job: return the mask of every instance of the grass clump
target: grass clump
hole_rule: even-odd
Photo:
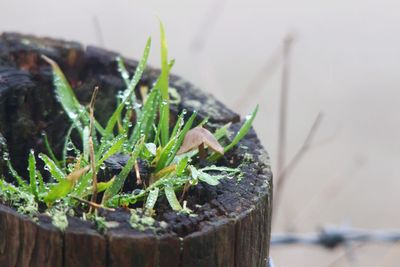
[[[0,199],[11,206],[16,207],[19,212],[34,217],[39,213],[38,206],[45,206],[48,214],[52,216],[54,224],[64,230],[67,226],[66,215],[72,210],[83,210],[82,218],[92,218],[92,213],[99,208],[110,210],[120,207],[135,209],[140,205],[149,214],[153,214],[158,200],[161,196],[165,196],[172,210],[178,212],[191,213],[184,198],[189,187],[194,186],[200,181],[216,187],[221,179],[239,174],[239,169],[212,165],[225,152],[229,151],[247,134],[256,115],[258,107],[249,115],[237,135],[218,152],[214,152],[204,158],[204,143],[183,153],[178,153],[188,133],[205,124],[206,120],[199,125],[194,125],[197,113],[187,114],[185,110],[177,116],[176,124],[170,127],[170,109],[169,74],[174,62],[168,59],[167,43],[163,26],[161,23],[161,73],[154,85],[140,101],[136,98],[135,90],[146,67],[152,40],[148,39],[144,50],[133,77],[130,76],[122,59],[117,57],[118,69],[127,88],[120,95],[120,100],[115,110],[103,127],[94,116],[95,101],[98,88],[95,90],[89,106],[82,105],[77,99],[63,72],[55,62],[49,58],[42,56],[52,67],[56,95],[71,122],[71,126],[66,134],[61,158],[57,158],[48,141],[46,135],[43,136],[47,152],[36,155],[33,149],[28,156],[28,179],[22,178],[13,167],[11,161],[7,158],[8,169],[15,182],[8,184],[4,178],[0,179]],[[119,173],[102,181],[98,181],[98,176],[104,168],[106,161],[116,155],[126,155],[128,159]],[[132,210],[131,225],[136,228],[150,227],[154,224],[151,218],[139,218],[136,212]],[[128,178],[132,171],[136,173],[137,188],[131,192],[123,190]],[[212,133],[212,138],[221,142],[228,132],[229,124]],[[148,181],[140,180],[140,162],[145,162],[151,172]],[[99,228],[104,228],[106,224],[103,217],[93,217]],[[37,159],[42,161],[44,169],[37,168]],[[72,135],[75,131],[81,140],[73,140]],[[200,162],[195,160],[200,153]],[[182,191],[180,198],[176,195]]]

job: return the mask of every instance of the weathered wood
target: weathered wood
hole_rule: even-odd
[[[50,267],[55,266],[62,266],[63,262],[62,239],[60,232],[53,226],[43,224],[40,226],[28,219],[18,214],[14,211],[0,204],[0,266],[19,266],[23,267],[38,266]]]
[[[216,267],[258,267],[267,265],[272,207],[272,176],[268,157],[253,129],[239,144],[236,149],[226,154],[224,164],[243,164],[239,166],[243,174],[241,181],[234,179],[223,179],[219,185],[214,187],[201,183],[187,193],[188,203],[201,205],[189,207],[195,210],[197,216],[193,217],[172,212],[165,199],[161,198],[156,207],[157,212],[156,221],[166,221],[168,228],[141,232],[130,227],[128,213],[120,211],[103,215],[109,221],[117,221],[119,226],[100,234],[91,222],[83,222],[76,218],[69,218],[69,226],[63,234],[53,226],[49,217],[40,214],[38,223],[18,214],[12,209],[0,203],[0,266],[128,266],[193,267],[197,266]],[[124,88],[124,84],[117,71],[116,53],[94,47],[85,48],[76,43],[16,34],[2,34],[0,38],[0,136],[6,137],[12,160],[17,159],[16,167],[22,174],[26,173],[26,156],[30,148],[40,151],[44,151],[42,131],[46,132],[57,154],[60,150],[63,137],[69,124],[67,119],[55,97],[50,68],[40,57],[42,53],[56,60],[64,71],[80,101],[87,104],[95,85],[100,85],[100,90],[96,104],[96,115],[103,124],[115,107],[115,94]],[[174,74],[170,80],[170,86],[175,88],[183,101],[170,107],[175,114],[184,108],[191,112],[198,111],[198,121],[209,115],[210,125],[217,127],[231,121],[234,132],[240,128],[239,116],[210,95],[204,93]],[[149,68],[144,74],[139,86],[149,86],[157,79],[160,70]],[[133,73],[137,65],[136,61],[126,60],[128,70]],[[0,157],[0,174],[8,175]],[[0,153],[5,150],[0,144]]]
[[[58,229],[49,223],[45,224],[41,223],[37,229],[37,233],[35,241],[35,247],[33,251],[33,255],[32,260],[29,266],[44,266],[48,267],[57,266],[62,266],[64,258],[63,257],[63,239],[62,235]]]
[[[107,243],[105,237],[93,229],[89,228],[89,226],[84,224],[78,219],[74,218],[69,218],[69,226],[66,230],[64,236],[64,267],[87,267],[91,266],[102,267],[107,267]]]
[[[158,260],[157,239],[153,234],[141,233],[130,231],[118,231],[110,230],[107,235],[109,247],[109,267],[130,266],[134,267],[138,266],[149,267],[155,266]]]
[[[177,235],[175,234],[165,234],[163,235],[158,237],[158,266],[161,267],[180,266],[180,261],[181,261],[180,257],[181,253],[181,241]]]

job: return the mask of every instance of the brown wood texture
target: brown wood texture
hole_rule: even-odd
[[[122,218],[118,227],[110,229],[105,233],[99,233],[93,225],[75,218],[69,218],[69,226],[63,233],[51,224],[51,219],[41,214],[37,223],[0,203],[0,266],[14,267],[21,266],[43,267],[74,266],[85,266],[182,267],[258,267],[267,266],[269,247],[272,205],[272,176],[268,156],[252,129],[230,156],[240,162],[245,161],[240,167],[244,175],[239,183],[236,179],[225,179],[215,188],[201,183],[189,192],[188,201],[202,199],[201,206],[196,211],[197,217],[178,215],[164,208],[160,210],[156,219],[167,222],[168,228],[158,232],[149,231],[141,232],[130,228],[127,218]],[[95,47],[84,47],[77,43],[4,32],[0,37],[0,138],[4,137],[7,141],[11,158],[19,158],[33,148],[37,151],[44,151],[41,132],[45,130],[57,153],[61,147],[57,140],[61,140],[68,127],[67,119],[54,95],[50,68],[39,56],[44,54],[58,62],[72,85],[80,101],[88,103],[94,85],[100,86],[96,111],[100,121],[104,123],[105,115],[110,114],[115,104],[115,93],[125,87],[119,76],[115,58],[119,54]],[[210,95],[204,93],[174,74],[170,80],[171,86],[177,89],[183,101],[170,107],[175,113],[185,108],[189,114],[195,110],[199,113],[199,120],[209,115],[209,125],[217,127],[231,121],[233,131],[237,131],[241,124],[239,116]],[[144,75],[140,85],[152,85],[160,70],[149,68]],[[25,158],[16,162],[15,167],[22,173],[26,172]],[[129,72],[134,73],[137,62],[126,59]],[[0,159],[0,174],[7,175],[2,159]],[[0,144],[0,152],[5,149]]]

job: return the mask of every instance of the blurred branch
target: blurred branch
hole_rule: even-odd
[[[274,199],[274,210],[277,210],[282,190],[287,179],[288,175],[297,165],[303,157],[306,152],[311,148],[312,142],[319,127],[321,123],[323,117],[323,113],[319,112],[312,126],[309,131],[307,136],[303,144],[294,156],[286,167],[278,173],[276,180]]]
[[[322,246],[328,249],[332,249],[350,243],[356,242],[360,243],[371,242],[387,242],[391,243],[400,241],[400,230],[370,230],[353,228],[331,227],[325,227],[319,232],[315,233],[295,234],[289,233],[277,234],[273,234],[271,240],[271,246],[277,246],[298,244]]]
[[[296,153],[287,166],[278,174],[276,186],[276,190],[278,193],[283,186],[286,178],[288,174],[293,171],[305,153],[311,148],[312,142],[321,123],[323,118],[323,113],[319,112],[310,129],[306,138],[304,142],[300,148]]]
[[[98,18],[99,17],[95,16],[93,18],[93,24],[95,32],[96,37],[98,42],[98,44],[100,47],[104,47],[105,44],[104,41],[102,29]]]
[[[221,0],[219,1],[215,1],[210,7],[204,17],[205,18],[203,22],[203,23],[191,42],[190,47],[191,50],[195,52],[199,52],[203,50],[206,42],[207,41],[207,37],[211,30],[217,22],[219,18],[223,12],[224,9],[227,1],[225,0]]]
[[[294,40],[293,36],[289,35],[284,39],[283,52],[283,63],[282,70],[281,93],[280,101],[279,124],[278,141],[277,164],[277,172],[279,176],[283,179],[285,177],[281,175],[285,164],[286,156],[286,143],[287,127],[288,99],[289,91],[290,69],[290,62],[291,48]]]
[[[279,49],[273,53],[270,57],[266,59],[262,67],[257,73],[243,92],[237,99],[234,105],[235,109],[242,109],[245,104],[247,104],[248,100],[255,97],[255,94],[262,90],[262,84],[272,76],[274,70],[277,69],[280,64],[282,58],[281,51],[281,46]]]

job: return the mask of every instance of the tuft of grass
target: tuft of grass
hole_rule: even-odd
[[[192,128],[198,112],[188,115],[184,109],[177,117],[176,124],[170,127],[170,104],[169,75],[175,60],[169,61],[166,36],[163,24],[160,21],[161,49],[161,73],[150,90],[141,90],[142,99],[136,99],[136,90],[147,65],[151,47],[151,38],[148,38],[143,54],[133,75],[130,75],[122,58],[116,57],[119,72],[126,87],[119,95],[116,108],[104,127],[97,122],[94,116],[96,88],[89,107],[80,104],[71,86],[57,63],[48,57],[42,56],[52,68],[56,96],[72,124],[66,134],[61,159],[57,159],[44,132],[43,137],[47,153],[39,153],[38,158],[42,160],[49,179],[44,179],[41,170],[37,169],[36,156],[33,150],[28,154],[28,180],[21,177],[13,167],[11,161],[7,159],[7,164],[10,174],[15,180],[14,184],[6,183],[3,176],[0,180],[0,198],[16,208],[22,213],[33,216],[38,213],[37,206],[42,203],[47,204],[47,213],[53,217],[53,224],[64,230],[67,226],[66,213],[74,210],[84,204],[92,207],[81,215],[86,219],[92,219],[101,226],[109,225],[102,218],[90,213],[98,207],[112,211],[116,207],[129,207],[138,202],[142,202],[146,213],[153,214],[158,201],[162,196],[166,198],[172,210],[177,212],[192,213],[183,197],[190,186],[196,186],[200,181],[216,187],[222,179],[240,174],[239,169],[212,165],[200,169],[197,157],[198,150],[190,151],[182,155],[177,155],[188,131]],[[116,154],[129,155],[129,159],[120,172],[107,181],[97,182],[97,175],[104,167],[106,160]],[[144,186],[140,178],[136,176],[138,187],[134,192],[123,192],[124,185],[131,172],[140,175],[137,160],[145,161],[150,167],[150,179]],[[232,150],[249,131],[258,110],[258,105],[246,119],[241,128],[231,142],[224,147],[225,152]],[[132,211],[131,226],[143,228],[143,224],[150,226],[154,220],[148,217],[139,220],[136,211]],[[230,123],[214,131],[215,138],[224,142],[229,133]],[[208,157],[209,163],[217,160],[220,155],[212,154]],[[71,135],[76,130],[81,140],[72,140]],[[201,123],[196,127],[205,127],[207,123],[207,117]],[[177,91],[172,91],[173,98],[178,100]],[[101,203],[97,203],[97,194],[101,194]],[[177,197],[178,192],[182,192],[181,201]]]

